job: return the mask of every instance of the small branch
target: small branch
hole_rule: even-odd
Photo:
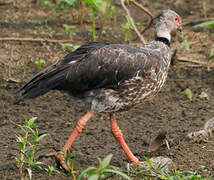
[[[38,39],[30,38],[25,38],[9,37],[2,37],[1,39],[0,37],[0,41],[25,41],[40,42],[45,42],[56,43],[60,43],[73,42],[73,40],[62,40],[50,39],[36,38]]]
[[[191,24],[195,24],[200,23],[205,21],[209,21],[214,20],[214,17],[210,17],[206,18],[201,18],[193,20],[190,20],[186,19],[182,24],[183,26]]]
[[[131,24],[135,31],[138,36],[144,45],[145,43],[146,45],[146,42],[144,38],[140,33],[134,23],[133,18],[132,18],[130,13],[126,6],[125,7],[125,2],[124,1],[126,0],[121,0],[121,3],[123,8],[126,12]]]
[[[151,27],[151,26],[153,22],[154,15],[146,8],[144,7],[139,3],[134,0],[130,0],[130,2],[134,4],[135,6],[139,8],[144,12],[150,17],[150,21],[148,25],[142,30],[141,31],[140,33],[142,34]],[[135,40],[138,38],[136,37],[134,40]]]
[[[207,65],[207,62],[200,61],[191,59],[187,57],[178,57],[177,59],[178,61],[182,61],[192,63],[203,65]]]
[[[151,17],[151,20],[154,16],[148,9],[144,7],[140,4],[134,0],[129,0],[130,2],[134,4],[134,5],[142,10],[148,15]]]
[[[203,10],[203,14],[206,19],[207,17],[207,13],[206,8],[207,10],[206,1],[205,0],[202,2]]]

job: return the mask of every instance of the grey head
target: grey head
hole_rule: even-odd
[[[156,25],[157,37],[161,37],[166,38],[170,41],[171,39],[171,35],[169,34],[173,31],[177,30],[181,31],[182,30],[181,23],[182,21],[180,16],[175,12],[171,10],[163,10],[154,18],[157,20]]]

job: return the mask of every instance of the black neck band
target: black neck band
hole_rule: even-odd
[[[170,42],[167,38],[161,37],[156,37],[155,39],[156,41],[160,41],[164,43],[165,44],[170,47]]]

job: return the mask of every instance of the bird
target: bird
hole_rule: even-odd
[[[90,42],[81,46],[74,51],[69,53],[65,57],[42,70],[33,76],[20,88],[14,91],[14,95],[22,91],[22,98],[35,98],[53,90],[65,91],[73,98],[82,102],[89,107],[87,113],[77,121],[75,128],[69,137],[61,152],[66,153],[71,147],[77,135],[81,133],[84,127],[94,114],[99,113],[108,113],[110,118],[111,128],[112,133],[124,151],[132,165],[141,165],[143,162],[138,159],[132,152],[124,140],[123,135],[115,119],[115,113],[128,110],[136,105],[151,99],[159,92],[166,80],[170,64],[170,54],[171,32],[177,30],[182,31],[182,21],[180,15],[169,9],[163,10],[153,19],[156,21],[156,36],[152,41],[142,46],[138,47],[122,44],[113,44],[105,42]],[[65,159],[62,153],[55,152],[47,154],[47,157],[55,157],[60,164],[61,168],[67,170],[68,168],[65,163]]]

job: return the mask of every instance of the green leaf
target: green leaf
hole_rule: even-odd
[[[97,158],[99,162],[99,166],[102,170],[103,167],[103,164],[101,159],[99,157]]]
[[[79,0],[63,0],[63,2],[64,2],[71,6],[76,2]]]
[[[28,121],[32,124],[33,124],[37,118],[38,117],[33,117]]]
[[[39,141],[45,137],[50,135],[48,134],[43,134],[41,135],[37,138],[37,141]]]
[[[32,179],[32,170],[29,168],[27,168],[27,170],[29,177],[30,180]]]
[[[103,159],[102,164],[103,168],[105,168],[109,165],[113,155],[111,154],[108,155]]]
[[[94,0],[84,0],[88,5],[89,3],[89,5],[94,12],[97,12],[98,10],[97,4],[96,4]]]
[[[30,149],[28,149],[26,153],[27,159],[31,159],[32,157],[32,153]]]
[[[16,126],[16,127],[20,129],[24,132],[25,132],[25,131],[24,127],[14,122],[11,123]]]
[[[209,57],[208,60],[210,60],[214,59],[214,55],[213,55]]]
[[[155,169],[155,168],[152,163],[150,159],[145,156],[144,157],[145,159],[148,164],[151,168]]]
[[[187,88],[181,93],[190,100],[192,100],[193,94],[191,90],[192,89]]]
[[[107,173],[109,173],[116,174],[121,176],[125,179],[131,180],[131,178],[130,178],[124,173],[120,171],[111,169],[106,169],[102,172]]]
[[[214,21],[208,21],[206,22],[205,22],[198,24],[192,27],[195,27],[193,28],[200,27],[209,26],[210,27],[214,27]]]
[[[81,180],[84,175],[88,173],[87,172],[98,169],[95,167],[88,167],[88,168],[82,171],[78,177],[78,180]]]
[[[24,148],[24,142],[23,142],[19,140],[18,143],[20,151],[21,150]]]
[[[198,96],[202,99],[210,100],[208,99],[210,99],[208,93],[203,91],[204,92],[200,92],[202,93]]]
[[[68,50],[73,51],[80,47],[80,45],[75,45],[71,43],[59,43],[61,46],[63,50],[64,51],[68,49]]]
[[[91,176],[87,179],[90,180],[98,180],[99,176],[99,174],[95,174]]]

